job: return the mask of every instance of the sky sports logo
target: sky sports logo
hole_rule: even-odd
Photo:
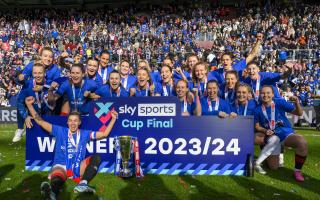
[[[176,104],[174,103],[146,103],[144,104],[138,104],[138,107],[135,106],[133,107],[126,104],[124,106],[120,106],[119,109],[119,113],[122,114],[130,114],[131,116],[135,115],[140,116],[150,116],[154,117],[169,116],[176,116]]]
[[[168,104],[162,103],[157,104],[153,103],[154,104],[138,104],[138,116],[176,116],[176,104],[172,103],[166,103]]]

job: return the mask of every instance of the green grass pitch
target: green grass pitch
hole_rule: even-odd
[[[58,199],[97,199],[101,200],[126,199],[141,199],[146,200],[157,199],[161,200],[178,199],[254,199],[320,199],[320,132],[310,129],[297,129],[297,132],[304,135],[308,142],[309,148],[309,154],[303,170],[306,180],[302,183],[295,182],[292,169],[294,164],[294,152],[290,149],[286,149],[285,156],[285,167],[275,171],[268,170],[266,175],[255,174],[253,178],[229,176],[178,176],[156,175],[146,175],[144,179],[140,181],[134,178],[127,180],[120,179],[111,174],[98,174],[90,184],[97,190],[96,195],[78,195],[73,193],[74,182],[68,181]],[[25,138],[19,142],[14,144],[11,141],[17,125],[0,125],[0,200],[29,200],[40,199],[40,193],[39,188],[41,182],[47,179],[47,172],[30,172],[24,170],[25,156]],[[256,156],[259,151],[256,146]]]

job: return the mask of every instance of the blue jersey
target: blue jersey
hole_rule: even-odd
[[[173,86],[169,84],[163,85],[162,81],[160,82],[156,82],[155,85],[155,94],[160,94],[162,96],[175,96],[174,86]]]
[[[219,100],[219,104],[220,105],[216,106],[216,101],[208,101],[208,99],[207,97],[203,97],[199,99],[201,100],[200,101],[202,110],[202,115],[213,115],[217,116],[218,115],[220,111],[224,112],[228,114],[230,113],[230,105],[224,100],[220,98],[218,98]],[[211,106],[209,104],[210,102]],[[217,109],[215,108],[218,107]]]
[[[232,105],[231,110],[231,112],[237,113],[237,115],[242,116],[254,115],[254,112],[257,106],[257,102],[253,99],[252,99],[248,101],[247,105],[241,104],[239,104],[239,105],[234,102]]]
[[[260,80],[260,91],[263,85],[269,85],[273,87],[274,95],[275,98],[281,98],[281,97],[278,90],[276,86],[276,83],[280,80],[281,76],[280,73],[263,72],[259,72]],[[257,80],[251,80],[251,78],[249,77],[245,79],[244,82],[250,85],[255,93],[257,82]]]
[[[26,92],[27,89],[23,89],[19,92],[17,100],[17,113],[18,111],[20,115],[23,119],[23,121],[27,118],[28,114],[28,112],[27,108],[25,104]]]
[[[290,122],[287,118],[285,114],[287,112],[291,112],[295,109],[294,105],[288,102],[283,99],[274,99],[275,107],[275,121],[276,125],[275,130],[276,134],[280,139],[282,141],[289,135],[295,131],[293,130]],[[270,129],[269,123],[271,120],[271,106],[266,107],[266,111],[268,118],[267,120],[265,116],[264,116],[262,108],[262,105],[260,105],[255,109],[254,116],[254,124],[259,123],[262,127],[266,129]]]
[[[223,68],[219,68],[219,69],[212,71],[208,73],[208,80],[214,80],[218,81],[219,85],[224,83],[225,81],[225,72]],[[238,62],[232,65],[233,70],[237,71],[238,73],[238,77],[241,78],[242,76],[242,72],[246,67],[246,61],[247,60],[243,59]]]
[[[97,88],[96,84],[94,81],[85,79],[80,86],[74,86],[68,81],[63,82],[63,83],[58,89],[56,93],[57,94],[61,96],[65,94],[67,94],[69,104],[70,108],[71,111],[76,110],[80,112],[80,113],[84,115],[89,113],[89,104],[91,100],[88,98],[84,97],[84,93],[87,91],[94,92]]]
[[[136,80],[137,80],[135,76],[130,75],[129,74],[127,78],[121,78],[121,80],[122,86],[127,90],[125,91],[129,91],[131,87],[133,87],[136,82]]]
[[[235,89],[227,89],[225,85],[226,84],[222,84],[219,89],[219,97],[220,97],[225,100],[231,105],[235,102],[236,97],[236,93]]]
[[[180,74],[175,71],[174,70],[173,78],[174,76],[174,81],[175,83],[180,80],[182,79],[182,78],[181,74]],[[189,72],[188,72],[184,70],[183,71],[183,72],[189,82],[190,81],[192,80]]]
[[[103,81],[103,84],[106,84],[108,79],[109,79],[110,72],[111,73],[114,69],[110,66],[108,66],[104,68],[100,66],[98,72],[98,73],[101,77]]]
[[[27,107],[25,105],[25,101],[26,97],[31,96],[33,96],[35,100],[34,105],[34,107],[36,111],[40,115],[50,114],[50,111],[54,109],[49,105],[47,100],[48,98],[48,91],[49,87],[50,86],[45,83],[41,92],[40,90],[36,96],[36,92],[33,91],[34,83],[35,85],[33,77],[27,81],[25,81],[26,83],[23,89],[19,92],[17,100],[17,109],[21,116],[22,116],[24,120],[28,115]]]
[[[97,89],[95,93],[101,97],[105,98],[112,97],[128,97],[129,95],[129,94],[124,88],[120,86],[119,89],[119,91],[115,91],[111,90],[109,85],[107,84],[108,85],[103,85],[103,86]]]
[[[56,139],[55,148],[54,161],[53,165],[58,164],[62,165],[66,165],[67,163],[67,152],[68,146],[67,148],[68,142],[68,131],[69,129],[65,127],[54,125],[52,125],[52,133],[51,133]],[[81,160],[85,160],[86,148],[86,144],[91,140],[95,140],[94,135],[92,131],[84,130],[80,129],[80,139],[78,148],[80,149],[81,148],[85,150],[81,152],[83,153],[81,155]],[[73,136],[74,141],[76,141],[76,134],[72,134]],[[75,151],[76,150],[74,146],[73,151]]]
[[[97,87],[98,88],[99,88],[103,85],[103,81],[101,76],[97,73],[96,72],[95,76],[91,77],[87,76],[86,78],[95,82]]]
[[[162,80],[161,75],[159,71],[155,71],[150,73],[152,81],[153,82],[160,82]]]
[[[137,86],[132,87],[135,88],[135,95],[133,96],[137,97],[141,97],[152,96],[150,94],[150,90],[148,89],[144,89],[142,90]]]
[[[49,67],[46,67],[46,76],[45,74],[46,83],[50,85],[54,80],[59,78],[61,74],[61,72],[59,68],[56,64],[54,64]],[[24,79],[26,80],[32,77],[32,71],[34,63],[34,61],[32,61],[26,65],[22,73],[23,75],[24,73]]]
[[[201,97],[205,96],[206,94],[206,89],[207,81],[205,82],[196,82],[196,83],[192,81],[190,81],[189,83],[188,81],[188,86],[191,92],[193,88],[197,88],[198,90],[198,96]]]
[[[196,107],[196,103],[195,101],[191,103],[191,104],[187,102],[185,104],[185,101],[180,101],[181,109],[181,114],[185,112],[188,112],[190,116],[191,115],[194,115],[194,111]]]
[[[50,114],[50,113],[53,109],[53,107],[49,106],[48,101],[48,90],[49,88],[44,86],[42,90],[42,91],[37,92],[33,91],[33,89],[34,88],[30,87],[26,89],[25,90],[22,97],[21,97],[22,99],[24,95],[24,101],[25,99],[25,98],[30,96],[34,97],[35,101],[33,105],[36,111],[39,115],[43,115]]]

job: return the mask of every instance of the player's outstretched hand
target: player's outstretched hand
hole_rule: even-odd
[[[112,119],[115,120],[118,118],[118,113],[114,110],[112,110],[111,113]]]

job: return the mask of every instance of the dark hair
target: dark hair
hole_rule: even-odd
[[[119,64],[119,67],[121,67],[121,65],[123,62],[127,62],[129,64],[129,68],[131,64],[129,61],[130,60],[125,59],[122,59]]]
[[[198,61],[200,60],[198,56],[195,54],[193,53],[188,55],[186,60],[188,61],[190,57],[196,57]]]
[[[120,75],[120,73],[116,70],[114,70],[110,72],[109,76],[110,78],[110,75],[115,73]]]
[[[78,116],[78,117],[81,122],[81,114],[77,111],[71,111],[68,116],[68,118],[71,116]]]
[[[212,83],[215,83],[218,87],[218,91],[219,89],[219,84],[217,80],[209,80],[207,83],[207,87],[208,89],[208,85]]]
[[[271,89],[273,94],[274,94],[273,86],[269,85],[266,85],[262,86],[261,90],[264,88],[270,88]]]
[[[166,65],[162,65],[160,72],[161,72],[162,68],[167,67],[170,71],[172,74],[173,70],[170,66]]]
[[[163,62],[162,63],[164,62],[164,60],[169,60],[173,66],[173,63],[174,65],[173,59],[172,59],[168,56],[164,58]],[[167,64],[161,64],[163,65],[161,66],[165,65]]]
[[[72,68],[76,67],[80,68],[82,73],[85,73],[85,70],[83,64],[77,63],[78,64],[73,64],[70,69],[71,72]]]
[[[260,67],[258,62],[254,61],[252,61],[248,63],[247,66],[248,67],[250,65],[256,65],[261,71],[261,67]]]
[[[87,64],[90,60],[95,61],[99,63],[99,60],[97,58],[93,57],[88,57],[90,58],[87,58],[86,62]]]
[[[100,54],[100,58],[103,54],[108,54],[110,58],[110,54],[107,50],[103,50]]]
[[[110,72],[108,81],[107,82],[107,83],[110,87],[110,79],[109,81],[111,74],[118,74],[120,78],[120,85],[119,83],[120,87],[122,85],[121,81],[121,77],[119,72],[116,70],[114,70]]]
[[[230,52],[226,52],[221,55],[221,58],[222,60],[223,56],[227,55],[228,56],[231,58],[232,61],[234,59],[234,55]]]
[[[232,74],[236,76],[237,80],[239,80],[238,73],[236,70],[230,70],[226,72],[225,75],[225,79],[228,74]]]

